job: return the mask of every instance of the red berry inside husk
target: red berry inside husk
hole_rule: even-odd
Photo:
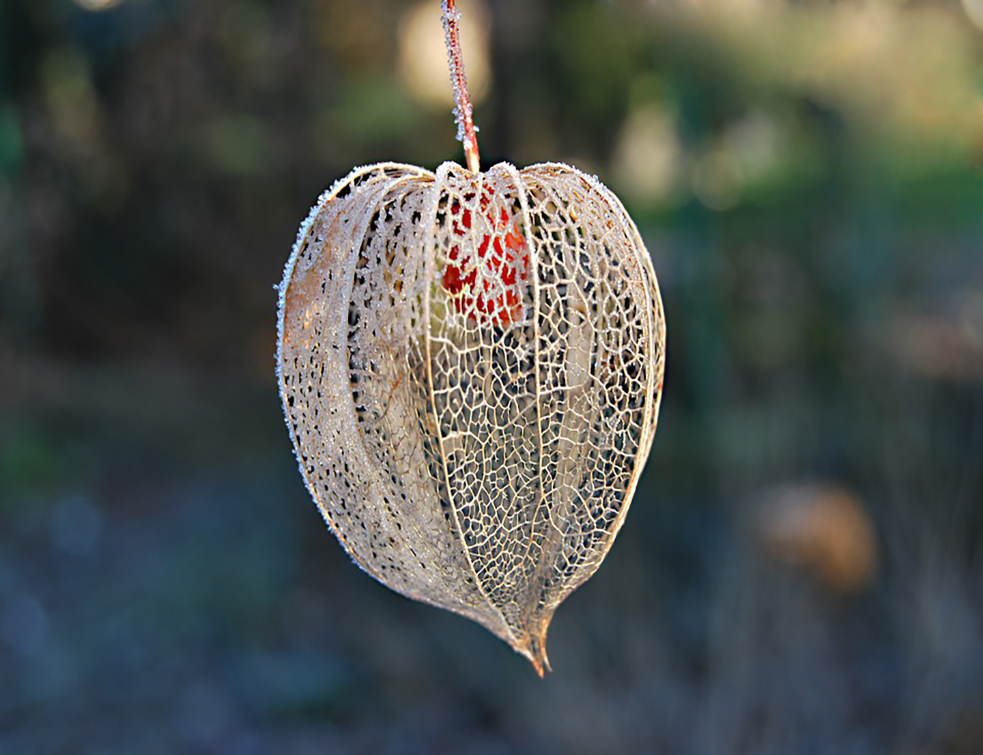
[[[450,247],[442,282],[446,291],[451,294],[456,311],[467,314],[472,320],[480,325],[490,324],[505,328],[522,318],[522,291],[528,277],[529,257],[528,248],[520,227],[519,218],[503,206],[497,210],[489,208],[490,198],[485,194],[480,201],[482,225],[486,230],[475,247],[464,243]],[[453,235],[464,238],[472,233],[472,211],[455,201],[450,206]],[[476,261],[470,249],[476,250]]]

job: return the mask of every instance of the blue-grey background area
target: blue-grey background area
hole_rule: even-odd
[[[274,374],[276,285],[301,220],[319,193],[353,166],[389,159],[432,167],[461,156],[448,106],[430,103],[406,70],[426,45],[410,37],[409,3],[392,0],[5,0],[0,7],[0,753],[651,753],[956,754],[983,753],[983,124],[979,1],[899,4],[795,3],[487,0],[480,26],[487,39],[488,86],[476,109],[484,163],[565,160],[597,175],[624,199],[651,251],[668,311],[669,360],[660,430],[625,527],[601,571],[558,610],[549,638],[554,673],[541,682],[526,662],[475,624],[394,595],[350,564],[303,489],[281,417]]]

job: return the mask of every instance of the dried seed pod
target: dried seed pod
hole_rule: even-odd
[[[615,196],[595,179],[563,164],[540,164],[520,171],[505,163],[479,174],[445,162],[435,174],[418,167],[387,163],[357,169],[322,196],[302,226],[280,287],[278,364],[281,394],[298,460],[309,490],[338,539],[361,567],[398,593],[473,618],[529,659],[541,675],[547,666],[546,631],[556,607],[598,568],[623,522],[655,433],[663,379],[665,328],[656,277],[638,231]]]

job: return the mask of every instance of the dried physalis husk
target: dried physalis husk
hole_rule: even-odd
[[[656,277],[637,229],[616,197],[593,178],[563,164],[540,164],[520,171],[505,163],[479,174],[447,162],[434,173],[414,166],[388,163],[357,169],[321,197],[302,226],[279,290],[279,375],[283,404],[303,476],[324,517],[351,557],[372,576],[403,595],[459,613],[483,625],[529,659],[540,674],[549,666],[544,647],[547,629],[556,607],[598,568],[623,522],[655,433],[663,379],[665,328]]]

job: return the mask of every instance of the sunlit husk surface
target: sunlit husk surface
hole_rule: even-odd
[[[540,673],[548,667],[545,634],[556,607],[597,570],[622,524],[655,434],[663,378],[665,326],[655,273],[638,232],[618,200],[595,179],[563,164],[541,164],[520,171],[504,163],[477,175],[449,162],[433,173],[414,166],[386,163],[357,169],[321,197],[302,226],[280,288],[278,367],[282,400],[303,476],[325,519],[349,554],[365,571],[403,595],[459,613],[480,623],[529,659]],[[515,242],[495,258],[506,230]],[[471,275],[466,285],[448,286],[447,280]]]

